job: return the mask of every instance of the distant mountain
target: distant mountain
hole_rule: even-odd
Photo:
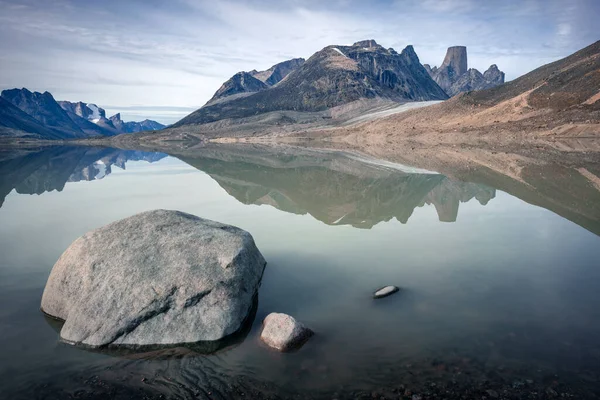
[[[59,138],[81,138],[93,136],[83,131],[60,106],[49,92],[40,93],[38,92],[32,92],[24,88],[22,89],[2,90],[1,97],[10,102],[17,107],[49,129],[55,132]]]
[[[75,122],[78,122],[78,126],[84,131],[95,132],[107,136],[111,136],[120,133],[106,117],[106,111],[94,104],[80,102],[58,101],[59,104]]]
[[[274,85],[267,88],[261,85],[273,77],[278,68],[274,66],[272,74],[262,82],[266,74],[256,72],[244,73],[234,80],[230,79],[216,94],[211,102],[178,122],[173,127],[184,126],[190,124],[205,124],[225,119],[245,118],[274,111],[289,111],[308,112],[321,111],[363,99],[382,99],[399,102],[430,100],[444,100],[449,96],[438,86],[421,64],[412,46],[408,46],[399,54],[393,49],[386,49],[371,39],[355,43],[351,46],[329,46],[316,53],[305,62],[296,61],[284,68],[280,66],[279,71],[292,71]],[[221,97],[231,96],[229,101],[213,101]],[[250,81],[248,77],[257,78]]]
[[[166,126],[155,121],[147,119],[140,122],[131,121],[125,123],[125,129],[126,133],[132,133],[148,131],[152,131],[164,129]]]
[[[104,109],[100,108],[96,105],[91,103],[87,104],[80,101],[75,103],[67,101],[58,101],[59,104],[64,110],[69,111],[79,116],[95,123],[102,118],[106,118],[106,113]]]
[[[482,74],[475,68],[468,69],[467,50],[466,46],[453,46],[448,49],[443,62],[441,66],[432,68],[427,64],[424,65],[425,69],[438,84],[450,97],[462,92],[487,89],[504,83],[505,74],[494,64],[489,67],[489,69]]]
[[[47,128],[34,118],[30,116],[7,100],[0,96],[0,136],[12,136],[29,138],[48,139],[59,139],[61,135],[57,132]]]
[[[39,93],[23,89],[3,90],[0,97],[0,137],[39,139],[72,139],[103,136],[111,136],[123,133],[130,133],[163,129],[165,126],[155,121],[146,119],[140,122],[125,122],[120,119],[120,114],[116,114],[110,119],[106,118],[105,110],[92,103],[61,101],[57,102],[49,92]]]
[[[155,121],[147,119],[140,122],[131,121],[129,122],[124,122],[121,118],[120,113],[118,113],[110,117],[109,121],[115,128],[119,133],[134,133],[148,131],[160,130],[165,128],[166,126]]]
[[[58,102],[63,109],[85,119],[90,122],[107,131],[109,135],[113,135],[121,133],[133,133],[137,132],[159,130],[166,126],[155,121],[147,119],[140,122],[131,121],[127,122],[121,120],[120,112],[106,119],[106,111],[94,104],[80,102],[74,103],[66,101]]]

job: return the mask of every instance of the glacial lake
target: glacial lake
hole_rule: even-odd
[[[540,184],[481,179],[476,182],[458,181],[437,173],[390,163],[380,163],[350,154],[308,150],[298,154],[251,149],[211,146],[178,158],[159,153],[80,147],[58,147],[0,152],[0,377],[0,397],[10,399],[112,398],[395,398],[515,398],[520,393],[536,393],[532,398],[551,398],[565,393],[576,398],[600,397],[600,191],[574,171],[549,171]],[[68,246],[85,232],[139,212],[158,208],[178,210],[241,227],[252,234],[267,263],[253,320],[229,345],[207,355],[192,346],[118,354],[84,350],[59,342],[60,324],[45,317],[40,310],[41,295],[52,266]],[[317,334],[297,352],[277,353],[259,343],[261,323],[269,312],[287,312],[313,329]],[[400,293],[374,301],[372,292],[385,285],[399,285]]]

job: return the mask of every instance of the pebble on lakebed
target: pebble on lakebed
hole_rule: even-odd
[[[391,295],[399,291],[399,288],[395,286],[386,286],[379,289],[374,293],[373,297],[374,299],[378,299],[386,297]]]
[[[290,316],[282,313],[270,313],[265,319],[263,323],[263,328],[260,336],[261,340],[269,346],[280,351],[288,351],[300,348],[314,333],[314,332]]]

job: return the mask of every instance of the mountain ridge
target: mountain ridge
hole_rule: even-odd
[[[243,97],[236,98],[226,103],[208,104],[173,125],[177,127],[193,124],[205,124],[224,119],[243,118],[272,111],[292,111],[309,112],[320,111],[361,99],[371,99],[380,98],[397,101],[440,100],[446,99],[447,95],[433,80],[421,64],[412,46],[407,46],[400,54],[392,49],[385,49],[373,40],[355,42],[352,46],[328,46],[317,52],[288,74],[284,79],[274,86]]]

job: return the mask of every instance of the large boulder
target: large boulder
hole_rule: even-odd
[[[262,341],[271,347],[281,351],[287,351],[294,350],[302,346],[314,333],[308,328],[287,314],[277,313],[270,313],[265,319],[263,323],[263,328],[260,336]]]
[[[72,243],[53,267],[43,294],[41,308],[46,314],[65,321],[61,331],[61,337],[65,342],[95,347],[111,345],[161,345],[220,340],[238,331],[251,311],[263,273],[265,261],[249,233],[238,228],[176,211],[156,210],[143,213],[115,222],[86,234]]]

